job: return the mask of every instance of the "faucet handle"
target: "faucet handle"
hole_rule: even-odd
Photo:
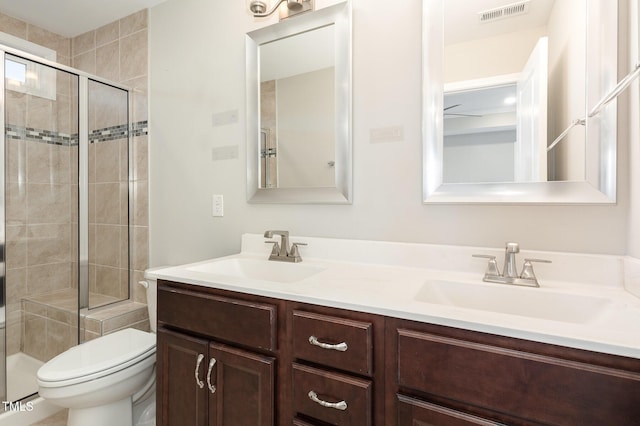
[[[485,276],[500,276],[500,273],[498,265],[497,266],[496,256],[491,255],[473,254],[472,257],[489,259],[486,272],[485,271]]]
[[[552,263],[550,260],[530,258],[525,258],[523,268],[520,278],[525,279],[529,279],[537,281],[533,268],[532,264],[533,262],[544,263]]]
[[[295,262],[299,262],[303,260],[302,259],[300,255],[298,247],[301,246],[305,246],[308,244],[306,243],[301,243],[295,242],[291,244],[291,249],[289,254],[288,255],[289,257],[293,257]]]
[[[271,256],[276,256],[278,255],[280,251],[280,247],[278,242],[277,241],[269,240],[270,241],[265,241],[266,244],[273,244],[273,245],[270,257]]]

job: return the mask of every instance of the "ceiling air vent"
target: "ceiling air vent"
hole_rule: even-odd
[[[483,11],[477,13],[480,19],[480,22],[488,22],[506,18],[527,13],[529,10],[529,4],[530,0],[524,0],[519,2],[496,8],[490,9]]]

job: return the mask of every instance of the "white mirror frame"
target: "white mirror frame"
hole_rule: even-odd
[[[616,86],[618,66],[618,2],[609,0],[588,0],[587,5],[587,78],[585,114],[586,120],[586,172],[585,181],[573,181],[486,183],[443,183],[443,98],[444,0],[423,0],[423,106],[422,134],[423,138],[423,203],[428,204],[470,204],[475,203],[496,204],[616,204],[616,192],[617,102],[612,102],[593,118],[587,117],[589,111]]]
[[[352,67],[351,3],[347,1],[298,16],[273,25],[250,32],[246,37],[247,142],[247,200],[251,203],[346,204],[352,203],[352,97],[351,93]],[[260,45],[266,43],[332,24],[335,25],[335,60],[336,113],[335,128],[335,187],[263,188],[259,188],[260,95]]]

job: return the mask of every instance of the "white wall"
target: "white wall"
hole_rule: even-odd
[[[354,200],[352,205],[256,205],[246,203],[245,139],[245,67],[244,33],[265,24],[248,15],[245,1],[170,0],[150,10],[150,198],[150,261],[152,266],[181,263],[238,252],[242,232],[260,233],[267,229],[287,229],[296,235],[501,247],[508,240],[519,241],[522,248],[599,253],[624,254],[627,248],[627,217],[629,202],[627,157],[619,157],[618,206],[486,206],[482,205],[432,206],[422,204],[421,91],[421,1],[354,0],[353,116]],[[370,129],[401,125],[404,129],[404,142],[369,143]],[[239,147],[239,159],[211,161],[212,147],[235,145]],[[218,127],[212,127],[212,114],[236,109],[240,115],[237,123]],[[211,194],[223,194],[225,198],[225,217],[211,217]]]
[[[448,183],[491,182],[513,182],[515,178],[514,148],[517,137],[517,132],[515,128],[510,130],[453,135],[445,135],[443,146],[443,182]]]
[[[278,79],[276,83],[277,115],[277,145],[278,183],[279,187],[322,187],[335,186],[335,169],[327,164],[331,161],[335,161],[335,87],[334,83],[335,69],[331,67],[286,78]]]
[[[545,27],[536,27],[514,32],[506,33],[495,36],[453,44],[445,45],[444,52],[444,79],[445,83],[478,79],[518,73],[522,71],[533,49],[540,38],[547,35]]]

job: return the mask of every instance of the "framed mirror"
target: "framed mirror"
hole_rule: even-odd
[[[352,200],[351,84],[351,10],[349,1],[301,15],[249,33],[246,38],[247,116],[247,200],[253,203],[312,203],[349,204]]]
[[[516,2],[500,0],[423,0],[423,203],[594,204],[616,202],[616,101],[600,106],[600,101],[617,85],[618,55],[618,1],[602,0],[525,0]]]

